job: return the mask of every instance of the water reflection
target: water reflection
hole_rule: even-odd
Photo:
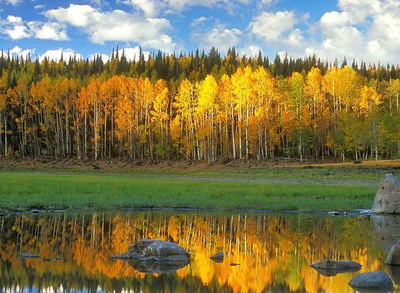
[[[331,277],[322,276],[308,265],[324,259],[349,260],[356,261],[363,265],[361,272],[376,270],[389,271],[383,262],[386,254],[374,229],[377,225],[367,217],[328,217],[308,215],[219,214],[153,212],[133,212],[129,213],[110,213],[27,215],[0,218],[0,292],[14,288],[26,288],[26,292],[51,288],[56,289],[60,292],[345,292],[355,292],[346,284],[355,273],[346,273]],[[164,274],[145,274],[143,270],[128,263],[112,259],[111,255],[125,252],[130,244],[143,238],[153,238],[175,242],[191,252],[191,264],[177,271]],[[40,255],[44,258],[60,258],[56,261],[46,262],[41,259],[21,259],[16,256],[22,252]],[[214,263],[209,257],[219,251],[225,252],[223,263]],[[230,263],[239,263],[239,266],[230,266]]]

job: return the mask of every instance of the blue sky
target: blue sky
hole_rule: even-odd
[[[160,49],[167,53],[203,49],[207,51],[214,46],[224,54],[229,47],[235,46],[241,54],[254,55],[260,50],[266,55],[273,57],[277,53],[290,55],[294,57],[303,57],[314,53],[323,59],[331,60],[335,58],[362,59],[368,62],[399,63],[400,55],[400,0],[303,0],[152,0],[51,0],[0,0],[0,48],[18,55],[47,56],[57,60],[63,51],[64,56],[71,54],[88,58],[96,54],[104,54],[105,59],[116,46],[124,50],[129,58],[136,58],[140,45],[147,54]]]

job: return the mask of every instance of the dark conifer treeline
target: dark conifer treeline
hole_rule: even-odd
[[[327,157],[345,159],[394,158],[400,155],[400,114],[399,105],[400,83],[400,67],[392,65],[368,65],[364,62],[348,64],[345,58],[340,64],[336,61],[330,64],[312,56],[304,59],[280,58],[278,54],[272,62],[261,54],[253,58],[238,55],[235,49],[230,49],[224,57],[214,48],[207,54],[198,51],[185,55],[165,55],[159,52],[147,58],[141,52],[136,61],[128,61],[124,53],[113,52],[111,60],[105,63],[99,55],[92,60],[78,60],[74,58],[57,62],[46,59],[42,61],[13,57],[3,52],[0,57],[0,156],[73,156],[95,158],[124,157],[153,160],[182,158],[214,161],[225,158],[261,160],[278,156],[323,159]]]

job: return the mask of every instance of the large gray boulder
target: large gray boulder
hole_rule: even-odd
[[[372,208],[372,213],[400,214],[400,183],[393,174],[386,174],[385,178],[380,182],[380,185],[375,197],[375,199]]]
[[[393,288],[393,283],[390,277],[385,273],[381,271],[372,271],[374,272],[370,272],[359,274],[352,278],[348,284],[353,288],[356,289],[380,290],[389,290]]]
[[[360,270],[362,266],[358,263],[353,261],[339,261],[327,260],[323,260],[323,261],[311,264],[310,266],[313,268],[322,275],[327,276],[334,276],[338,274],[338,273],[355,272]]]
[[[400,239],[396,244],[392,246],[389,252],[385,261],[388,265],[400,265]]]
[[[147,239],[143,239],[131,245],[130,244],[128,251],[122,254],[112,256],[117,259],[129,260],[144,261],[159,261],[177,263],[188,263],[190,260],[190,254],[183,248],[171,242],[158,240]]]

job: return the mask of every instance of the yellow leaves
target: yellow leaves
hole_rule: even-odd
[[[380,94],[374,89],[373,88],[368,86],[364,86],[361,91],[360,95],[359,104],[354,107],[361,112],[364,115],[369,112],[376,106],[382,103],[382,98]]]
[[[202,83],[197,84],[198,100],[198,107],[197,111],[200,113],[209,112],[215,112],[218,105],[217,104],[218,85],[215,79],[212,75],[207,75],[207,76],[204,81],[200,82]]]
[[[180,137],[181,129],[181,118],[178,114],[172,121],[170,125],[171,136],[174,141],[178,141],[181,136]]]

